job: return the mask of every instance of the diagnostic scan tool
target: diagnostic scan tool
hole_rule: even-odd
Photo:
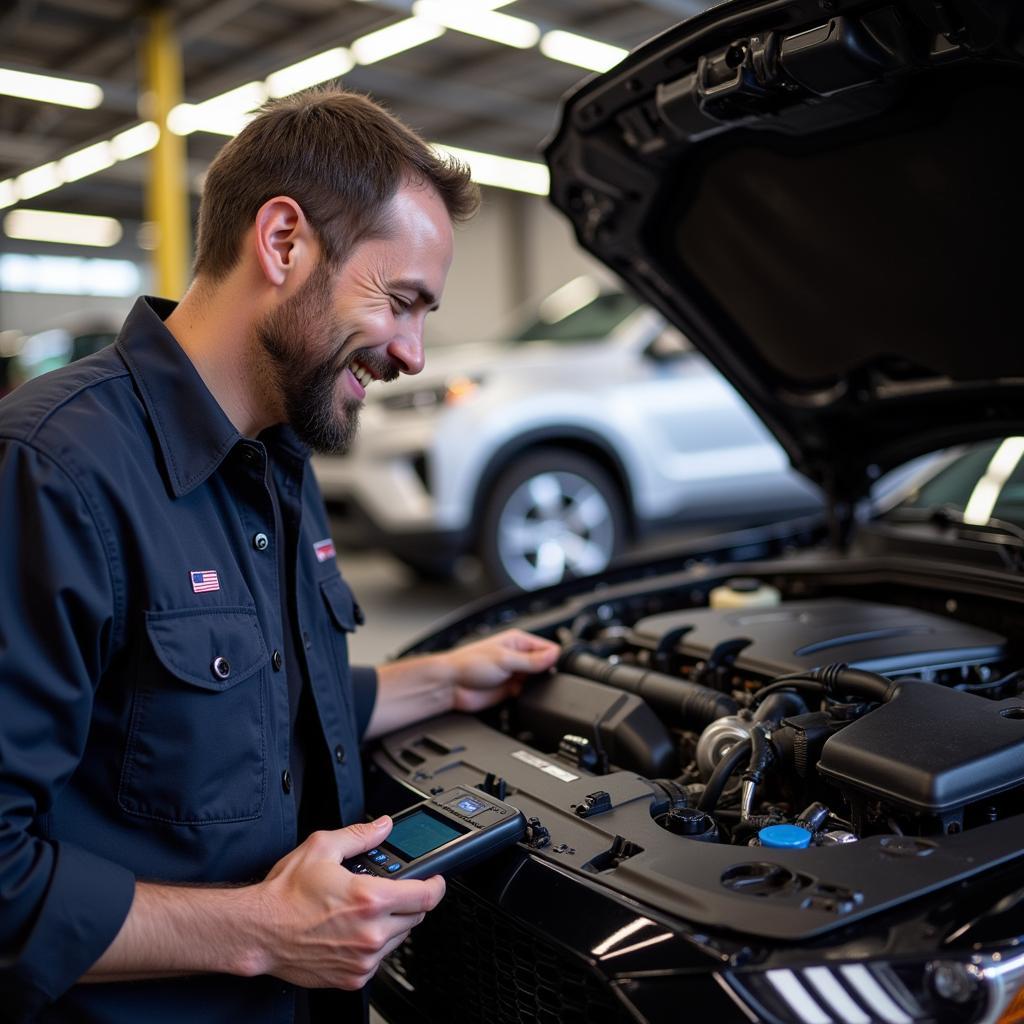
[[[521,811],[511,805],[476,790],[463,787],[454,788],[413,806],[392,817],[395,824],[387,839],[380,846],[345,863],[352,872],[383,877],[420,879],[459,871],[522,839],[526,830],[526,821]]]

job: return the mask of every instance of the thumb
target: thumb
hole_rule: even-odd
[[[368,851],[384,840],[391,831],[393,823],[390,817],[385,815],[369,823],[357,823],[339,830],[335,833],[339,858],[343,860]]]

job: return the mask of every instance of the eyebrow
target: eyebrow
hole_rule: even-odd
[[[419,279],[400,279],[391,282],[390,287],[398,289],[403,289],[416,292],[419,298],[429,307],[430,311],[436,311],[439,307],[439,303],[433,292]]]

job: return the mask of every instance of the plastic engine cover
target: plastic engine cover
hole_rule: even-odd
[[[893,699],[831,736],[824,745],[817,770],[841,787],[853,787],[918,812],[936,814],[952,811],[1024,783],[1024,700],[1012,699],[999,702],[930,683],[909,681],[902,684]]]

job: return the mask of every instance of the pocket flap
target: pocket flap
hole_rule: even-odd
[[[320,587],[325,601],[337,626],[344,631],[353,632],[356,627],[356,607],[351,590],[339,575],[321,581]]]
[[[255,611],[247,607],[161,612],[146,612],[146,629],[156,655],[167,670],[180,679],[196,686],[215,691],[225,690],[248,678],[263,667],[269,659]]]

